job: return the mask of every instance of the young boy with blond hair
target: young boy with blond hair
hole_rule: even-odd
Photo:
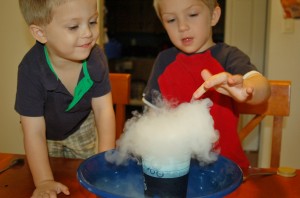
[[[249,166],[249,162],[243,150],[237,133],[238,119],[239,116],[235,106],[235,101],[253,104],[258,104],[267,100],[270,94],[270,88],[267,80],[256,68],[250,61],[249,57],[235,47],[230,46],[224,43],[214,43],[212,36],[212,27],[216,25],[221,15],[221,10],[216,0],[154,0],[153,4],[156,12],[164,27],[174,47],[163,51],[157,56],[149,81],[143,95],[143,100],[149,107],[155,107],[156,96],[159,95],[161,99],[169,101],[176,102],[175,106],[181,103],[204,98],[209,98],[213,103],[210,112],[214,120],[214,126],[219,132],[220,138],[216,149],[220,149],[220,154],[232,160],[241,167],[245,168]]]
[[[48,156],[72,158],[86,158],[94,154],[114,148],[115,144],[115,119],[110,88],[108,65],[104,54],[96,43],[99,36],[97,0],[19,0],[20,9],[32,35],[36,39],[36,43],[25,56],[19,66],[17,90],[15,108],[20,115],[21,123],[24,135],[24,146],[28,162],[36,188],[33,193],[32,197],[57,197],[58,193],[70,194],[68,187],[56,181],[53,176],[49,162]]]

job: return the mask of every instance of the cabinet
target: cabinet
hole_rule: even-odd
[[[142,57],[153,58],[163,49],[172,46],[166,33],[159,19],[156,14],[152,4],[153,4],[153,0],[132,0],[128,1],[120,0],[105,0],[105,6],[107,10],[107,14],[105,16],[105,26],[107,29],[108,36],[110,41],[115,44],[118,43],[121,47],[121,53],[119,58],[128,57]]]
[[[132,0],[128,1],[120,0],[108,0],[104,3],[108,11],[106,18],[106,25],[108,28],[109,32],[116,33],[132,32],[133,33],[160,33],[165,32],[158,18],[152,5],[153,1],[151,0]]]

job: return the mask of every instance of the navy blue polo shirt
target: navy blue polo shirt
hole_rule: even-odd
[[[74,98],[50,69],[46,61],[43,44],[37,42],[24,57],[19,66],[18,71],[17,93],[16,94],[15,109],[20,115],[32,117],[38,117],[43,116],[46,123],[46,138],[52,140],[62,140],[66,138],[77,130],[87,117],[91,111],[91,102],[92,98],[100,97],[110,92],[111,88],[109,78],[109,71],[106,58],[104,54],[101,50],[98,45],[94,46],[89,57],[87,59],[87,68],[90,76],[94,83],[90,90],[82,98],[70,111],[65,111],[72,100]],[[81,71],[78,83],[84,76],[83,71]]]

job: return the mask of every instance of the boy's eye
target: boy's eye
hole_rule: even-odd
[[[77,26],[71,26],[67,28],[70,30],[74,30],[78,29],[79,26],[75,25]]]
[[[175,19],[169,19],[168,18],[167,23],[171,23],[175,21]]]
[[[164,19],[165,23],[171,23],[175,21],[175,18],[167,17],[169,18],[166,18]]]
[[[99,22],[95,21],[92,21],[91,20],[90,25],[95,25]]]
[[[198,13],[196,13],[188,15],[191,17],[195,17],[198,16]]]

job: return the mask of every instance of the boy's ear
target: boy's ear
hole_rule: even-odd
[[[47,41],[46,35],[44,29],[40,26],[38,26],[33,24],[29,26],[30,31],[32,35],[35,39],[41,43],[45,44]]]
[[[218,22],[220,18],[221,14],[221,8],[218,6],[216,6],[213,11],[212,16],[211,22],[211,26],[215,26]]]

